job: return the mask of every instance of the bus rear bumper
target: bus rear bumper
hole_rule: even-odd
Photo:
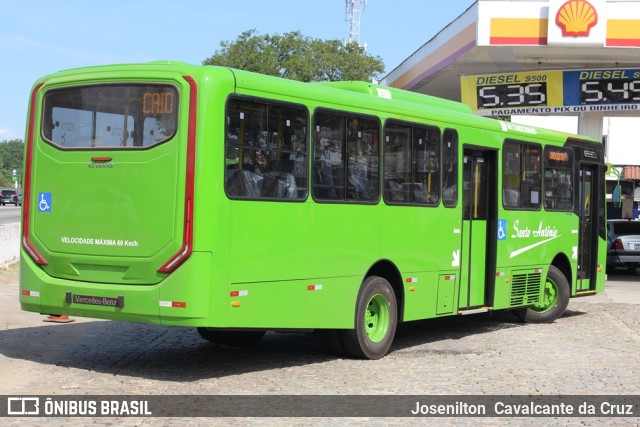
[[[210,323],[210,287],[203,283],[199,286],[192,286],[204,277],[211,277],[211,253],[203,252],[194,252],[188,260],[178,269],[159,283],[152,285],[123,285],[107,283],[93,283],[56,278],[48,275],[23,252],[20,263],[20,302],[22,310],[49,315],[64,315],[145,323],[184,326],[202,326]]]

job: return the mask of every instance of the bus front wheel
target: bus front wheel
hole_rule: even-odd
[[[550,266],[544,286],[542,299],[537,303],[532,306],[527,308],[517,309],[514,311],[517,317],[528,323],[550,323],[554,321],[564,314],[569,302],[570,295],[569,284],[563,273],[554,265]]]
[[[359,291],[356,306],[354,329],[340,331],[340,338],[343,348],[349,356],[364,359],[379,359],[387,353],[394,339],[397,323],[397,304],[395,294],[392,287],[386,279],[376,276],[370,276],[362,284]]]

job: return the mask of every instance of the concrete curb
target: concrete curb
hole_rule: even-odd
[[[4,224],[0,226],[0,266],[14,262],[19,258],[20,248],[20,223]]]

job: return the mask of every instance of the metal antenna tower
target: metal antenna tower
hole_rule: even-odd
[[[367,6],[368,0],[345,0],[346,10],[346,16],[345,20],[349,25],[347,43],[355,42],[359,44],[360,28],[361,15],[364,10]]]

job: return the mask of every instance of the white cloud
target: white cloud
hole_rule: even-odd
[[[60,56],[77,60],[87,59],[88,58],[95,59],[95,54],[62,46],[50,44],[19,34],[4,34],[0,39],[0,43],[11,48],[22,52],[27,51],[40,52],[37,54],[47,53],[55,57],[60,57]]]
[[[18,133],[9,128],[0,127],[0,141],[19,139],[23,139],[23,136],[18,134]]]
[[[6,47],[19,52],[23,54],[27,53],[41,57],[46,55],[57,60],[64,58],[75,62],[66,67],[92,65],[107,63],[130,62],[141,61],[134,55],[125,55],[106,53],[101,51],[93,50],[89,51],[84,49],[71,47],[59,44],[52,44],[17,33],[0,34],[0,46]]]

